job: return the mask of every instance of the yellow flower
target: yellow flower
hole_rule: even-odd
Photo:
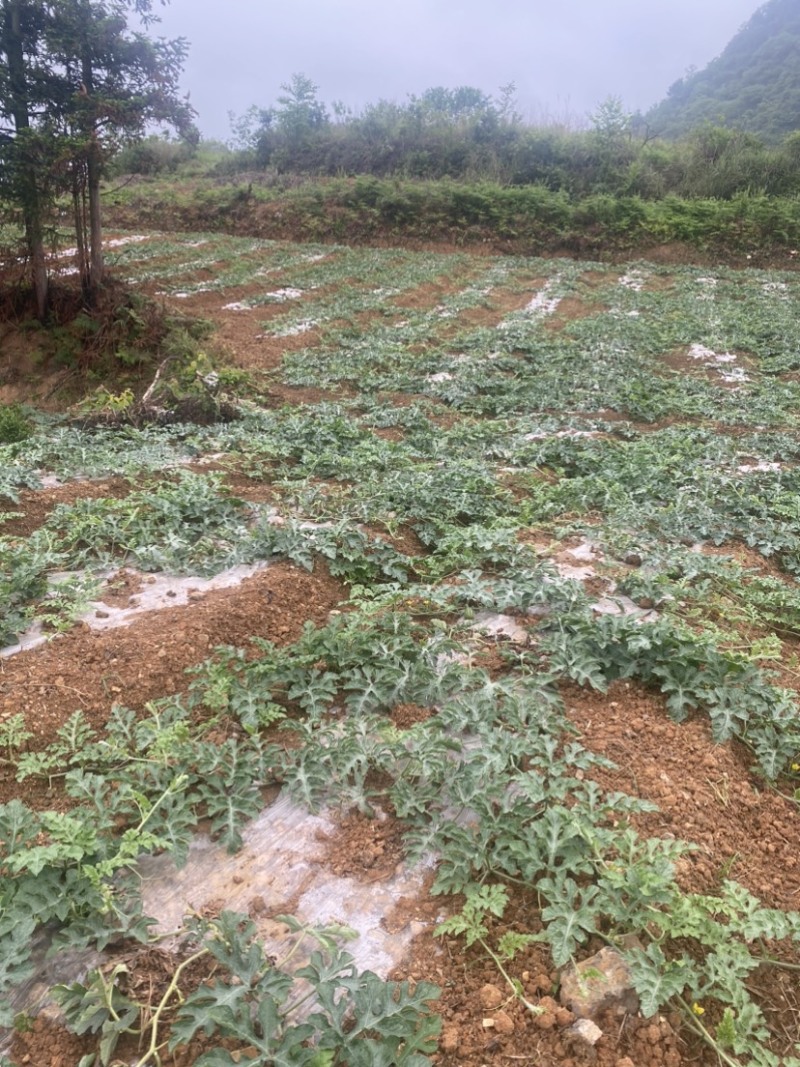
[[[800,771],[800,763],[795,762],[791,764],[791,770],[795,772]]]
[[[700,1016],[705,1013],[705,1009],[701,1005],[696,1002],[694,1002],[692,1006],[692,1010],[695,1015]]]

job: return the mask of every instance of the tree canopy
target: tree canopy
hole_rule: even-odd
[[[185,40],[154,40],[144,31],[156,20],[152,0],[0,0],[0,54],[6,62],[0,65],[0,195],[18,209],[24,226],[26,249],[40,317],[47,315],[46,237],[56,196],[71,195],[79,269],[86,299],[92,299],[103,280],[102,235],[99,190],[104,167],[120,146],[142,136],[149,122],[165,123],[188,133],[193,110],[178,96],[178,82],[187,48]],[[129,27],[130,16],[140,17],[142,29]]]

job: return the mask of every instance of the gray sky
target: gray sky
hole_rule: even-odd
[[[186,37],[192,46],[183,81],[199,114],[198,123],[205,137],[230,138],[228,111],[242,112],[252,104],[269,107],[293,72],[306,73],[319,87],[323,101],[340,100],[354,108],[381,98],[401,101],[432,86],[472,85],[491,93],[510,81],[516,82],[519,109],[527,119],[584,117],[609,95],[620,96],[627,109],[648,108],[691,65],[702,67],[723,50],[729,39],[760,5],[761,0],[277,0],[172,0],[153,35]]]

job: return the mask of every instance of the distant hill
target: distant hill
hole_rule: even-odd
[[[771,142],[778,141],[793,130],[800,129],[800,0],[768,0],[750,19],[734,37],[722,53],[702,70],[689,74],[671,86],[665,99],[643,116],[654,133],[668,138],[680,136],[705,123],[728,126],[752,132]]]

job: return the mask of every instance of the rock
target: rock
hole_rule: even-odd
[[[616,1062],[616,1067],[636,1067],[633,1061],[628,1057],[623,1057]]]
[[[495,1028],[498,1033],[507,1035],[513,1033],[515,1028],[515,1024],[509,1015],[503,1011],[498,1011],[494,1017]]]
[[[590,1019],[582,1018],[573,1024],[567,1032],[568,1037],[574,1041],[593,1048],[603,1036],[603,1031]]]
[[[628,552],[624,558],[624,562],[628,565],[634,567],[640,567],[643,561],[642,556],[636,552]]]
[[[492,984],[485,984],[481,989],[479,995],[482,1008],[489,1011],[498,1007],[503,1002],[504,997],[500,989]]]
[[[631,983],[630,970],[623,956],[615,949],[606,948],[578,964],[564,969],[561,975],[561,987],[559,996],[562,1004],[569,1008],[579,1019],[590,1019],[605,1011],[611,1011],[619,1015],[638,1013],[639,1006],[638,997]]]
[[[574,1057],[574,1062],[582,1062],[595,1063],[597,1059],[596,1045],[603,1036],[603,1031],[590,1019],[581,1019],[563,1033],[565,1043]]]

